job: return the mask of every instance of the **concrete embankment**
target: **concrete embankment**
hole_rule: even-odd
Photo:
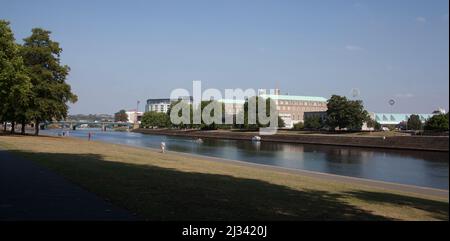
[[[261,136],[261,141],[266,141],[288,143],[315,144],[328,145],[337,145],[344,146],[365,147],[399,149],[413,150],[436,151],[449,152],[449,136],[390,136],[385,138],[377,136],[349,136],[328,134],[277,134],[275,135]],[[198,138],[230,139],[235,140],[251,140],[255,133],[244,132],[222,131],[223,130],[213,131],[185,130],[153,129],[141,129],[143,128],[134,130],[136,132],[145,134],[164,135]]]

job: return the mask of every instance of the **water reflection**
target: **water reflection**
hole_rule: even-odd
[[[159,148],[160,142],[165,141],[168,150],[225,158],[270,165],[329,173],[409,184],[439,188],[448,189],[448,153],[368,148],[361,148],[334,146],[262,142],[204,139],[201,144],[194,138],[188,138],[138,134],[140,133],[116,132],[103,132],[95,131],[93,139],[115,143],[135,146]],[[70,135],[87,139],[88,130],[72,131]],[[57,135],[58,131],[54,130],[46,130],[44,133]]]

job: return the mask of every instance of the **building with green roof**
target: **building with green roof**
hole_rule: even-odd
[[[403,122],[407,122],[409,118],[409,117],[414,114],[398,113],[370,113],[371,118],[379,123],[383,125],[397,125]],[[433,116],[435,114],[415,114],[418,115],[421,121],[424,122]]]

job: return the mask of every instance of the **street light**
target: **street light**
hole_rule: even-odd
[[[141,101],[137,100],[137,107],[135,113],[135,124],[139,123],[138,122],[138,111],[140,102]]]

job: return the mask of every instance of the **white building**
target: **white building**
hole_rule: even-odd
[[[146,105],[145,111],[148,112],[152,111],[162,113],[167,113],[170,107],[171,103],[176,101],[178,100],[172,100],[168,98],[161,98],[157,99],[148,99]],[[185,101],[190,104],[192,103],[192,97],[188,96],[186,97],[180,97],[180,101],[181,100]]]
[[[126,122],[131,123],[136,123],[136,122],[140,124],[141,118],[143,116],[143,112],[141,112],[134,110],[128,110],[127,112],[126,110],[127,117],[128,115],[128,121]]]

